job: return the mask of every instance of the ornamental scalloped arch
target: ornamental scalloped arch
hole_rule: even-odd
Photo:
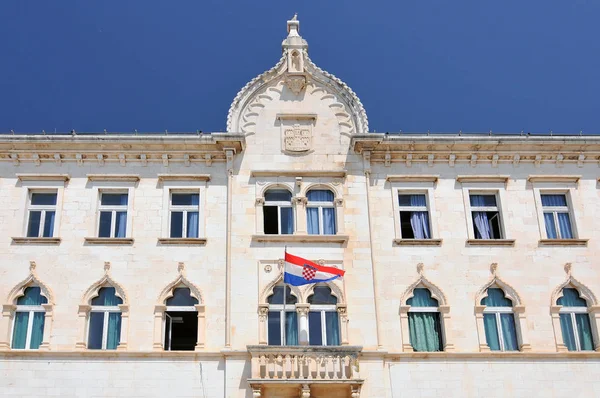
[[[401,296],[401,307],[409,307],[406,301],[414,296],[414,289],[420,287],[425,287],[430,291],[432,298],[438,301],[438,306],[447,306],[448,304],[447,298],[441,289],[426,278],[425,276],[421,274],[418,279],[409,286]]]
[[[504,281],[497,275],[493,275],[493,276],[483,287],[479,289],[475,296],[475,306],[481,306],[481,300],[488,296],[488,288],[498,286],[504,293],[505,297],[511,300],[513,306],[524,306],[523,302],[520,296],[514,288],[510,285]]]
[[[268,299],[274,292],[275,287],[283,284],[283,274],[280,274],[270,282],[262,291],[259,298],[259,305],[268,305]],[[288,285],[290,288],[292,296],[293,294],[296,298],[299,304],[302,300],[302,295],[300,291],[297,286]]]
[[[48,300],[48,304],[54,305],[55,301],[53,292],[48,285],[47,285],[39,278],[35,269],[36,267],[35,262],[31,261],[30,264],[30,271],[28,276],[23,280],[16,285],[10,292],[7,299],[7,303],[16,304],[17,298],[24,296],[24,292],[26,288],[34,286],[40,287],[41,293]]]
[[[589,287],[579,281],[570,274],[568,274],[566,280],[556,287],[552,293],[551,298],[551,307],[557,306],[557,300],[563,296],[563,288],[573,286],[578,292],[581,298],[585,299],[588,307],[594,306],[598,305],[598,301],[595,295]]]
[[[182,287],[189,288],[191,296],[197,299],[200,304],[204,304],[203,296],[199,288],[186,277],[182,267],[180,264],[179,274],[178,277],[166,286],[161,292],[158,297],[157,305],[161,306],[166,305],[166,300],[173,297],[173,290],[177,288]]]
[[[340,191],[334,184],[330,183],[310,183],[303,187],[299,195],[305,198],[310,190],[320,189],[332,191],[334,195],[334,199],[342,198],[342,195]]]
[[[106,270],[102,278],[94,283],[87,289],[82,298],[81,305],[90,305],[93,298],[97,297],[101,288],[107,287],[111,287],[115,288],[115,292],[116,296],[122,299],[124,305],[129,305],[128,297],[124,288],[117,282],[113,279],[108,270]]]
[[[325,286],[330,288],[332,295],[338,299],[337,305],[346,305],[346,301],[343,292],[342,288],[339,284],[338,278],[337,280],[327,282],[315,283],[307,285],[303,295],[302,303],[308,303],[308,298],[314,293],[314,289],[319,286]]]

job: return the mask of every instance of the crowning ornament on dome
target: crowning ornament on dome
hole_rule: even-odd
[[[287,36],[282,43],[283,55],[276,65],[247,83],[237,94],[230,107],[227,120],[227,131],[231,132],[252,134],[256,132],[256,123],[262,109],[272,101],[282,99],[296,101],[302,101],[305,96],[319,96],[320,101],[330,108],[337,118],[341,134],[362,134],[368,132],[368,121],[366,113],[361,102],[355,93],[343,82],[333,75],[317,67],[308,56],[308,44],[299,34],[300,22],[295,14],[292,19],[287,21]]]

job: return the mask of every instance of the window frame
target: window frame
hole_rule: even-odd
[[[280,312],[280,320],[279,324],[280,334],[280,339],[281,343],[280,346],[285,346],[287,345],[285,329],[286,322],[284,321],[288,318],[284,314],[289,312],[292,313],[297,313],[296,304],[286,304],[285,306],[282,304],[268,304],[268,312]],[[268,340],[269,332],[269,323],[267,320],[266,325],[267,345],[272,346],[277,346],[269,344]],[[300,324],[301,323],[297,322],[297,328],[298,336],[300,333]]]
[[[569,209],[569,214],[570,222],[573,238],[566,241],[574,241],[581,240],[582,232],[579,222],[580,218],[578,207],[578,201],[576,191],[578,185],[577,182],[558,182],[534,181],[530,178],[533,189],[534,201],[536,208],[536,212],[538,219],[539,236],[540,240],[551,242],[558,239],[548,239],[546,231],[543,208],[541,198],[541,194],[562,194],[566,196],[567,205]]]
[[[415,238],[403,238],[401,231],[400,209],[399,200],[399,195],[425,194],[430,228],[430,238],[425,240],[430,241],[439,240],[438,225],[437,217],[433,217],[436,213],[434,191],[435,182],[423,181],[399,181],[389,180],[392,187],[391,191],[392,197],[392,206],[395,232],[394,237],[397,240],[415,240]]]
[[[306,191],[306,196],[308,199],[308,193],[311,191],[329,191],[333,195],[333,199],[331,202],[311,201],[307,199],[306,203],[306,207],[307,227],[308,225],[308,208],[318,208],[319,226],[319,233],[315,235],[336,235],[338,232],[338,219],[336,207],[335,203],[336,197],[336,192],[328,188],[316,186],[317,187],[312,187]],[[334,234],[325,234],[323,222],[324,218],[323,213],[323,208],[328,208],[333,209],[334,217]]]
[[[201,195],[199,189],[184,189],[170,188],[168,194],[168,237],[174,239],[180,238],[185,239],[191,238],[187,236],[187,216],[188,212],[198,212],[198,227],[197,225],[198,236],[191,237],[195,239],[200,237],[200,224],[201,226],[200,217],[201,213],[200,209],[201,205]],[[172,202],[173,194],[187,194],[198,195],[198,205],[173,205]],[[182,236],[175,238],[171,237],[172,215],[174,211],[183,213],[182,228]]]
[[[321,336],[322,342],[321,346],[328,346],[327,340],[326,312],[337,312],[337,304],[310,304],[308,312],[319,312],[321,320]],[[310,332],[311,328],[310,321],[310,315],[307,316],[307,321],[308,341],[309,345],[313,345],[310,341]],[[340,320],[338,315],[338,334],[340,342],[340,346],[342,344],[341,331]]]
[[[264,191],[263,198],[264,199],[263,212],[264,212],[264,207],[277,207],[277,220],[278,230],[277,234],[271,234],[274,235],[293,235],[296,231],[296,219],[293,202],[294,198],[294,193],[286,187],[279,187],[275,186],[267,189]],[[282,230],[281,223],[282,219],[281,214],[281,207],[289,208],[291,209],[292,219],[292,234],[282,234],[281,231]],[[281,201],[268,201],[266,198],[266,194],[272,190],[284,190],[290,193],[291,197],[289,202]],[[263,214],[263,233],[264,231],[264,213]]]
[[[399,225],[398,234],[400,237],[400,239],[418,239],[414,237],[412,238],[405,237],[402,236],[401,212],[426,212],[428,216],[428,221],[430,234],[430,238],[422,238],[427,240],[433,239],[433,234],[432,219],[430,209],[430,199],[427,191],[411,191],[401,190],[399,188],[396,197],[397,212],[397,216],[399,221]],[[401,195],[407,196],[414,195],[425,195],[426,206],[403,206],[399,203]]]
[[[122,312],[119,306],[105,306],[91,305],[89,313],[88,324],[86,339],[86,345],[89,341],[90,328],[91,314],[94,313],[103,313],[102,345],[100,350],[107,350],[108,332],[109,314],[112,313],[122,313]]]
[[[473,220],[473,212],[492,212],[494,211],[498,213],[498,220],[500,236],[501,237],[489,238],[489,240],[503,240],[508,239],[503,214],[501,193],[500,189],[494,188],[478,188],[466,187],[466,194],[465,203],[468,207],[467,208],[469,231],[469,238],[475,240],[487,240],[480,238],[476,238],[475,227]],[[471,195],[491,196],[495,196],[496,202],[496,206],[472,206],[470,201]]]
[[[572,204],[569,197],[569,191],[540,190],[539,195],[541,207],[542,220],[544,227],[544,233],[545,239],[577,239],[574,223],[574,216],[572,212]],[[558,213],[564,213],[568,214],[571,231],[573,238],[563,238],[558,218]],[[563,195],[565,198],[566,206],[544,206],[541,197],[545,195]],[[547,213],[551,213],[553,216],[554,224],[554,228],[557,234],[557,238],[550,238],[547,234],[545,217],[543,216]]]
[[[46,310],[43,305],[15,305],[15,308],[12,321],[10,337],[10,346],[11,350],[39,350],[39,347],[34,349],[31,348],[31,342],[33,323],[34,313],[46,313]],[[18,311],[19,312],[24,312],[29,314],[28,321],[26,340],[25,344],[25,348],[13,348],[14,330]],[[42,344],[44,340],[42,335]],[[45,326],[44,329],[42,333],[45,331]]]
[[[574,337],[576,348],[576,352],[581,352],[581,344],[580,339],[579,332],[576,320],[576,314],[584,314],[589,315],[588,307],[565,307],[561,306],[557,314],[569,314],[571,321],[571,325],[573,329]],[[595,346],[595,343],[592,332],[592,342]],[[590,327],[593,328],[592,323],[592,319],[590,319]],[[563,335],[563,345],[565,339]]]
[[[58,201],[59,197],[57,188],[53,189],[48,188],[44,189],[29,188],[27,191],[27,201],[26,214],[25,231],[24,236],[31,238],[50,238],[55,237],[57,229],[58,207]],[[33,194],[41,194],[46,194],[53,193],[56,198],[56,205],[33,205],[32,202]],[[31,211],[41,211],[39,230],[36,236],[28,236],[29,226],[31,218]],[[43,235],[46,219],[46,211],[54,211],[55,215],[53,230],[51,232],[51,236],[45,237]]]
[[[505,347],[504,338],[501,321],[501,314],[512,314],[515,326],[515,331],[517,339],[517,350],[515,351],[520,351],[519,333],[517,329],[518,328],[517,321],[514,316],[515,312],[513,307],[494,307],[484,306],[483,310],[483,314],[494,314],[496,323],[496,328],[498,335],[500,350],[502,352],[513,352],[511,351],[507,351]],[[486,343],[489,347],[489,345],[486,339]]]
[[[111,220],[109,237],[102,237],[113,239],[128,238],[130,229],[130,217],[131,215],[130,210],[132,198],[130,194],[130,189],[124,188],[102,188],[98,190],[98,194],[96,224],[96,236],[100,238],[100,221],[102,212],[111,212]],[[127,194],[127,205],[102,205],[102,196],[105,194]],[[117,212],[123,212],[124,210],[126,214],[126,221],[125,236],[121,237],[115,237],[116,217]]]

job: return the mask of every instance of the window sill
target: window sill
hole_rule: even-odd
[[[158,242],[162,245],[205,245],[207,240],[206,238],[158,238]]]
[[[11,237],[13,244],[51,244],[55,245],[60,244],[62,238],[56,237]]]
[[[393,243],[399,246],[441,246],[442,242],[442,239],[393,239]]]
[[[134,243],[134,238],[108,238],[88,237],[84,238],[85,243],[89,244],[100,245],[130,245]]]
[[[539,246],[587,246],[588,239],[539,239]]]
[[[314,243],[346,243],[350,237],[347,235],[307,235],[309,234],[295,235],[291,234],[287,235],[264,234],[262,235],[252,235],[252,240],[259,242],[291,242]]]
[[[465,242],[470,246],[514,246],[515,239],[469,239]]]

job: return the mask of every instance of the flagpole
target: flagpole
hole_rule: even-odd
[[[284,267],[283,272],[284,284],[283,305],[283,313],[284,311],[283,318],[284,316],[283,323],[284,327],[283,338],[283,346],[287,345],[287,315],[286,311],[287,293],[287,284],[285,281],[285,255],[287,252],[287,246],[285,246],[284,249]]]

